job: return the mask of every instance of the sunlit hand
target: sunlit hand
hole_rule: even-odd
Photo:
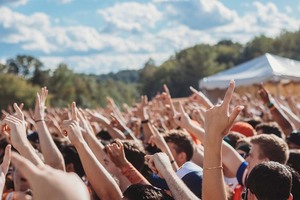
[[[47,199],[48,200],[55,200],[59,199],[70,200],[89,200],[90,198],[88,193],[87,188],[78,176],[74,173],[68,173],[58,170],[52,168],[48,166],[41,166],[37,167],[28,160],[21,156],[16,153],[12,153],[12,157],[11,157],[13,165],[15,166],[28,181],[33,191],[33,198],[39,200]]]

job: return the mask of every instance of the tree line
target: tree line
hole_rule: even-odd
[[[292,32],[285,31],[275,38],[270,38],[263,35],[257,36],[244,45],[230,40],[223,40],[214,45],[204,44],[199,44],[176,53],[160,65],[156,65],[154,61],[150,58],[140,70],[125,70],[115,73],[111,73],[99,76],[95,75],[78,74],[71,70],[71,68],[65,64],[61,63],[53,71],[46,67],[47,63],[43,63],[37,58],[27,55],[18,55],[14,58],[8,59],[5,64],[0,64],[0,108],[4,109],[10,104],[14,102],[24,102],[26,107],[32,107],[34,103],[34,98],[36,93],[40,87],[47,86],[49,90],[49,106],[64,107],[75,100],[80,107],[96,107],[105,105],[107,96],[112,97],[118,105],[125,103],[131,105],[139,99],[141,94],[147,95],[150,99],[163,89],[162,85],[167,84],[173,97],[183,97],[189,95],[190,91],[187,89],[190,85],[198,89],[198,82],[202,78],[232,67],[268,52],[274,54],[298,60],[300,60],[300,31]]]

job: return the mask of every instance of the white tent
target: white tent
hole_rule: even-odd
[[[203,78],[199,83],[200,89],[208,90],[219,89],[223,89],[227,88],[231,79],[235,79],[236,87],[242,86],[246,86],[256,84],[263,82],[272,81],[277,81],[286,79],[291,80],[296,80],[300,81],[300,61],[290,59],[281,57],[266,53],[266,54],[236,66],[228,70],[226,70],[211,76]]]

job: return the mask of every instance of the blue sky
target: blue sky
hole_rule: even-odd
[[[69,65],[74,71],[78,72],[99,74],[118,71],[124,69],[139,69],[150,57],[158,64],[169,58],[175,52],[187,47],[200,43],[214,44],[223,39],[230,39],[238,42],[245,43],[255,36],[262,34],[272,37],[276,36],[283,30],[295,31],[299,29],[300,21],[300,0],[279,0],[275,1],[261,0],[254,1],[246,0],[242,1],[234,0],[150,0],[129,1],[125,0],[120,1],[114,0],[0,0],[0,62],[5,63],[6,59],[21,54],[32,55],[42,60],[47,68],[55,68],[57,64],[63,62]]]

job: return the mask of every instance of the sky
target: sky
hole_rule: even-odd
[[[228,39],[244,44],[256,36],[263,34],[270,37],[275,37],[284,30],[293,31],[299,30],[300,20],[300,0],[279,0],[275,1],[261,0],[180,0],[142,0],[136,1],[118,0],[0,0],[0,63],[5,63],[7,58],[12,58],[18,55],[30,55],[38,58],[44,63],[45,67],[53,69],[60,63],[65,63],[76,72],[90,74],[102,74],[121,70],[142,68],[145,62],[151,58],[159,65],[175,53],[185,48],[201,43],[214,44],[223,39]]]

